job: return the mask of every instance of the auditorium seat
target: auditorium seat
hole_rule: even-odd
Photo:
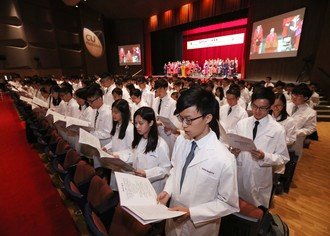
[[[73,149],[69,149],[66,154],[63,160],[61,157],[63,156],[58,156],[53,159],[52,163],[54,171],[58,173],[60,177],[61,180],[64,181],[66,175],[68,175],[73,176],[76,168],[77,163],[79,162],[81,158],[78,152],[77,152]]]
[[[118,196],[112,190],[107,183],[106,179],[102,179],[96,175],[92,178],[88,192],[86,206],[85,204],[84,216],[89,229],[93,235],[108,235],[107,233],[112,221],[113,216],[115,211],[115,208],[119,201]]]
[[[225,236],[229,235],[232,236],[253,236],[258,235],[260,230],[264,215],[264,212],[260,209],[249,203],[239,198],[239,202],[240,212],[236,213],[223,217],[222,216],[219,236]]]
[[[88,190],[92,177],[95,176],[95,169],[90,165],[84,161],[80,160],[77,165],[76,170],[73,177],[70,175],[66,175],[64,182],[64,186],[68,197],[75,201],[82,210],[86,203]]]

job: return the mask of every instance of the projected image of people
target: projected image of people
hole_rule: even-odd
[[[250,55],[250,59],[264,59],[268,58],[291,57],[297,56],[302,30],[305,8],[301,8],[294,11],[283,14],[276,16],[260,21],[253,23],[253,33],[251,39]]]

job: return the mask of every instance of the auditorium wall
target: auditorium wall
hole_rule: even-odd
[[[144,50],[144,41],[143,26],[144,28],[143,20],[139,19],[122,19],[118,20],[110,19],[106,19],[104,25],[106,41],[107,52],[108,58],[108,64],[109,72],[115,74],[125,74],[125,66],[119,66],[118,46],[134,44],[140,44],[142,53],[141,58],[142,62],[141,65],[133,65],[129,66],[130,73],[134,74],[142,69],[142,72],[139,74],[145,74],[145,70]]]
[[[107,69],[105,55],[98,63],[94,63],[86,54],[82,41],[82,20],[85,24],[90,22],[95,25],[93,15],[86,17],[86,13],[74,7],[68,7],[62,1],[42,0],[0,0],[0,7],[0,72],[17,72],[24,75],[37,74],[42,75],[53,74],[57,76],[64,75],[101,72]],[[94,68],[100,68],[99,72]],[[90,67],[86,66],[89,63]]]
[[[315,80],[312,74],[312,71],[319,66],[316,60],[316,56],[323,51],[323,46],[320,48],[321,37],[322,33],[326,34],[325,29],[326,22],[325,18],[327,9],[329,4],[327,0],[312,1],[304,0],[295,0],[293,1],[279,0],[275,2],[271,0],[252,0],[249,10],[250,26],[249,24],[248,35],[251,35],[252,23],[260,20],[284,13],[293,10],[304,7],[306,7],[305,17],[301,39],[300,46],[297,57],[256,60],[248,60],[249,54],[248,56],[249,50],[246,51],[247,65],[247,73],[246,78],[253,80],[260,80],[265,78],[265,76],[271,76],[274,81],[279,80],[289,82],[295,82],[307,63],[310,69],[305,72],[306,76],[301,79],[308,80],[306,79]],[[246,43],[250,46],[250,40]],[[329,42],[330,38],[328,37],[327,42]]]

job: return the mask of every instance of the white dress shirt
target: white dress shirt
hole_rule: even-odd
[[[190,219],[181,224],[177,224],[171,219],[166,221],[166,235],[208,235],[212,236],[218,235],[220,224],[219,218],[239,211],[238,200],[236,163],[234,157],[223,144],[221,144],[214,132],[210,131],[208,134],[196,142],[195,156],[187,167],[185,177],[180,191],[180,183],[183,167],[191,147],[193,140],[189,140],[183,135],[178,136],[174,146],[172,158],[171,162],[173,167],[172,168],[164,189],[171,197],[170,207],[180,205],[189,208],[190,214]]]
[[[138,104],[132,103],[131,108],[131,118],[133,121],[134,115],[134,114],[136,111],[137,110],[142,107],[147,106],[145,107],[150,107],[146,102],[141,99],[141,100]]]
[[[232,110],[228,116],[228,113],[230,106],[227,104],[221,107],[220,108],[220,120],[223,125],[223,127],[227,133],[228,133],[232,132],[235,128],[237,124],[237,122],[243,119],[248,117],[248,115],[245,109],[243,109],[240,105],[236,104],[236,105],[231,107],[233,109]]]
[[[272,166],[277,166],[282,165],[289,161],[289,155],[285,139],[285,129],[269,115],[259,120],[260,121],[254,142],[258,150],[264,151],[264,158],[257,160],[253,158],[250,152],[242,150],[236,159],[237,165],[238,185],[239,197],[243,199],[257,207],[261,205],[265,207],[269,206],[270,197],[273,184],[273,174]],[[237,134],[252,139],[253,137],[253,127],[254,129],[256,119],[252,116],[239,121],[234,132]]]
[[[112,115],[110,107],[105,104],[104,104],[98,109],[99,113],[99,114],[96,121],[95,130],[90,132],[92,134],[98,138],[99,138],[102,147],[109,143],[110,141],[110,134],[112,127]],[[94,125],[96,113],[96,109],[94,109],[94,113],[92,117],[92,125]]]
[[[65,116],[71,116],[69,117],[79,118],[80,114],[79,105],[74,98],[71,98],[69,102],[68,101],[65,113]]]
[[[136,169],[144,170],[146,174],[146,178],[148,178],[153,186],[157,194],[161,192],[163,189],[168,176],[169,172],[171,168],[171,164],[169,154],[169,149],[167,144],[159,135],[157,146],[155,150],[151,152],[145,153],[144,154],[147,143],[147,139],[142,138],[137,146],[133,151],[133,167]]]
[[[104,88],[104,92],[103,99],[104,103],[110,107],[111,108],[114,101],[114,99],[112,95],[112,92],[115,87],[116,89],[116,85],[114,84],[113,84],[107,88]]]
[[[141,99],[146,103],[147,103],[149,107],[153,107],[152,106],[154,100],[154,96],[155,96],[149,89],[145,88],[144,90],[141,90]]]

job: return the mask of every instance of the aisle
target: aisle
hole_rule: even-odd
[[[290,236],[321,236],[330,235],[330,222],[328,217],[330,208],[330,190],[329,186],[330,182],[329,177],[330,170],[329,159],[330,148],[329,144],[330,140],[330,122],[318,122],[317,127],[320,141],[314,142],[310,145],[309,149],[305,149],[302,158],[298,163],[292,186],[290,190],[289,194],[284,194],[280,196],[275,196],[275,207],[270,211],[279,214],[288,225],[290,229]]]
[[[41,160],[35,150],[33,150],[27,142],[25,136],[24,123],[19,119],[13,103],[9,97],[5,97],[5,101],[0,101],[0,184],[1,188],[0,193],[0,235],[78,235],[79,233],[68,211],[64,205],[56,189],[52,184],[49,176],[45,169]]]

